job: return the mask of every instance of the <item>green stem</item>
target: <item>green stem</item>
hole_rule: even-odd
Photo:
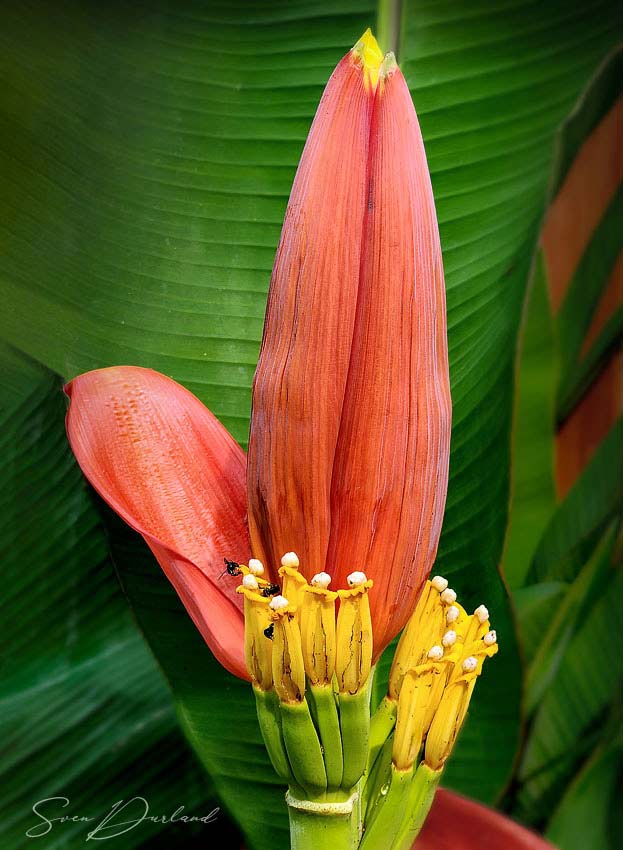
[[[383,52],[393,51],[397,55],[399,42],[402,7],[401,0],[379,0],[376,29],[376,36],[380,47]]]
[[[359,843],[359,826],[357,816],[357,793],[348,797],[344,794],[328,795],[320,802],[296,799],[290,792],[286,795],[290,824],[291,850],[356,850]]]
[[[344,768],[341,787],[349,792],[359,781],[365,771],[368,755],[368,746],[370,726],[370,696],[368,687],[364,687],[361,691],[355,694],[339,693],[339,706]]]
[[[369,773],[386,741],[392,732],[396,723],[397,705],[396,701],[387,696],[385,696],[376,710],[370,721],[369,748],[366,773]]]
[[[327,781],[328,790],[338,789],[342,783],[343,769],[343,756],[339,717],[332,685],[318,685],[310,687],[315,708],[318,731],[323,752]]]
[[[262,736],[271,762],[278,776],[288,784],[293,784],[294,779],[286,753],[282,732],[279,699],[274,690],[264,691],[253,685],[256,704],[257,715]]]
[[[432,805],[441,776],[442,770],[434,771],[425,764],[421,763],[417,770],[411,786],[407,803],[408,817],[402,825],[392,850],[411,850],[414,842],[422,828]]]
[[[406,814],[410,789],[414,775],[413,768],[406,771],[398,770],[392,763],[388,787],[384,786],[369,814],[369,819],[361,846],[361,850],[392,850],[395,841],[400,833],[403,821]]]
[[[392,763],[393,736],[389,736],[382,748],[369,772],[365,774],[362,783],[362,793],[366,810],[366,823],[371,823],[372,818],[372,814],[377,803],[382,788],[389,785],[390,771]]]
[[[321,747],[306,699],[301,702],[291,704],[283,702],[280,706],[282,732],[289,763],[296,781],[310,797],[314,798],[326,791],[327,787],[327,779]]]

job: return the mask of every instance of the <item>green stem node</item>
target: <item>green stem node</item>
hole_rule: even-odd
[[[356,850],[359,844],[359,827],[357,817],[357,791],[346,799],[346,795],[327,795],[327,799],[320,802],[296,799],[289,791],[286,796],[288,807],[290,826],[291,850]]]
[[[282,702],[280,707],[282,732],[288,759],[297,784],[301,786],[310,797],[314,798],[324,793],[327,788],[327,780],[322,751],[306,699],[304,697],[301,703],[288,703]]]
[[[342,742],[338,712],[333,688],[330,684],[311,686],[310,690],[312,694],[316,717],[318,731],[323,752],[328,787],[329,791],[339,788],[342,782],[343,770],[343,761]]]
[[[364,772],[368,757],[368,747],[370,727],[369,688],[365,687],[356,694],[339,693],[339,705],[343,758],[343,773],[341,787],[345,790],[350,790],[356,786]]]

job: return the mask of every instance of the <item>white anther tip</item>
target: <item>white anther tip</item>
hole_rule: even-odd
[[[462,667],[463,671],[467,673],[475,671],[478,665],[477,659],[473,656],[470,656],[463,660]]]
[[[261,576],[264,572],[264,565],[260,560],[252,558],[248,563],[248,567],[251,573],[256,576]]]
[[[326,589],[331,582],[331,577],[328,573],[324,572],[320,572],[312,577],[311,582],[312,586],[321,588]]]
[[[456,632],[453,630],[448,630],[444,635],[442,639],[442,643],[444,647],[449,647],[453,646],[456,642],[457,638]]]
[[[432,586],[441,593],[447,589],[448,585],[448,580],[441,576],[435,576],[431,581]]]
[[[282,595],[277,595],[272,598],[269,604],[269,607],[274,610],[281,610],[287,607],[289,604],[288,600]]]
[[[443,602],[451,606],[456,601],[457,595],[455,591],[450,588],[446,588],[441,594],[440,597]]]
[[[486,646],[491,646],[497,643],[497,634],[495,630],[491,630],[484,636],[483,641]]]
[[[258,590],[258,583],[254,575],[249,573],[243,576],[242,583],[243,587],[253,590]]]
[[[299,567],[299,559],[295,552],[287,552],[282,556],[281,561],[282,566],[286,567],[297,568]]]
[[[452,624],[458,619],[459,615],[459,609],[455,605],[451,605],[447,610],[446,615],[446,621],[448,625]]]
[[[489,619],[489,612],[485,605],[480,605],[475,609],[474,614],[482,625],[485,622]]]
[[[360,571],[355,571],[347,576],[347,582],[350,587],[356,587],[362,585],[367,581],[367,577],[365,573]]]
[[[443,649],[440,645],[435,645],[428,651],[428,658],[434,661],[439,661],[443,656]]]

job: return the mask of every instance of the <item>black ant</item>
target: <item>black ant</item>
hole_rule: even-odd
[[[265,629],[264,629],[263,633],[268,639],[273,640],[274,636],[274,623],[272,623]]]
[[[239,576],[242,572],[238,563],[234,561],[231,561],[224,557],[224,563],[226,564],[226,568],[220,576],[224,575],[226,571],[230,576],[234,577]]]
[[[279,585],[274,584],[270,584],[262,588],[261,593],[262,596],[265,597],[273,596],[280,593],[280,589]]]

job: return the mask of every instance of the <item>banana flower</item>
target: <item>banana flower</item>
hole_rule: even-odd
[[[444,279],[435,207],[421,134],[407,85],[391,53],[384,57],[369,30],[336,67],[320,102],[293,185],[271,279],[262,344],[254,385],[248,456],[197,398],[169,378],[145,368],[121,366],[91,371],[68,383],[67,435],[84,474],[109,505],[145,539],[215,656],[232,673],[252,681],[262,735],[275,771],[287,785],[293,849],[336,846],[369,850],[409,850],[420,830],[446,762],[462,724],[485,659],[497,653],[497,638],[484,605],[469,615],[441,576],[427,580],[436,555],[446,496],[451,422]],[[375,660],[404,627],[391,670],[388,693],[371,719],[369,686]]]
[[[87,479],[115,511],[144,537],[218,660],[234,674],[249,679],[244,650],[243,600],[230,582],[221,580],[224,557],[245,563],[252,557],[264,563],[266,579],[277,583],[281,555],[295,549],[304,579],[326,571],[340,588],[353,569],[364,570],[376,589],[370,596],[374,661],[408,620],[432,565],[440,535],[447,485],[451,417],[442,259],[433,197],[421,135],[408,88],[391,55],[385,60],[368,32],[337,66],[324,92],[295,179],[272,274],[262,346],[255,379],[248,457],[202,403],[171,379],[141,367],[119,366],[82,374],[69,383],[68,438]]]

